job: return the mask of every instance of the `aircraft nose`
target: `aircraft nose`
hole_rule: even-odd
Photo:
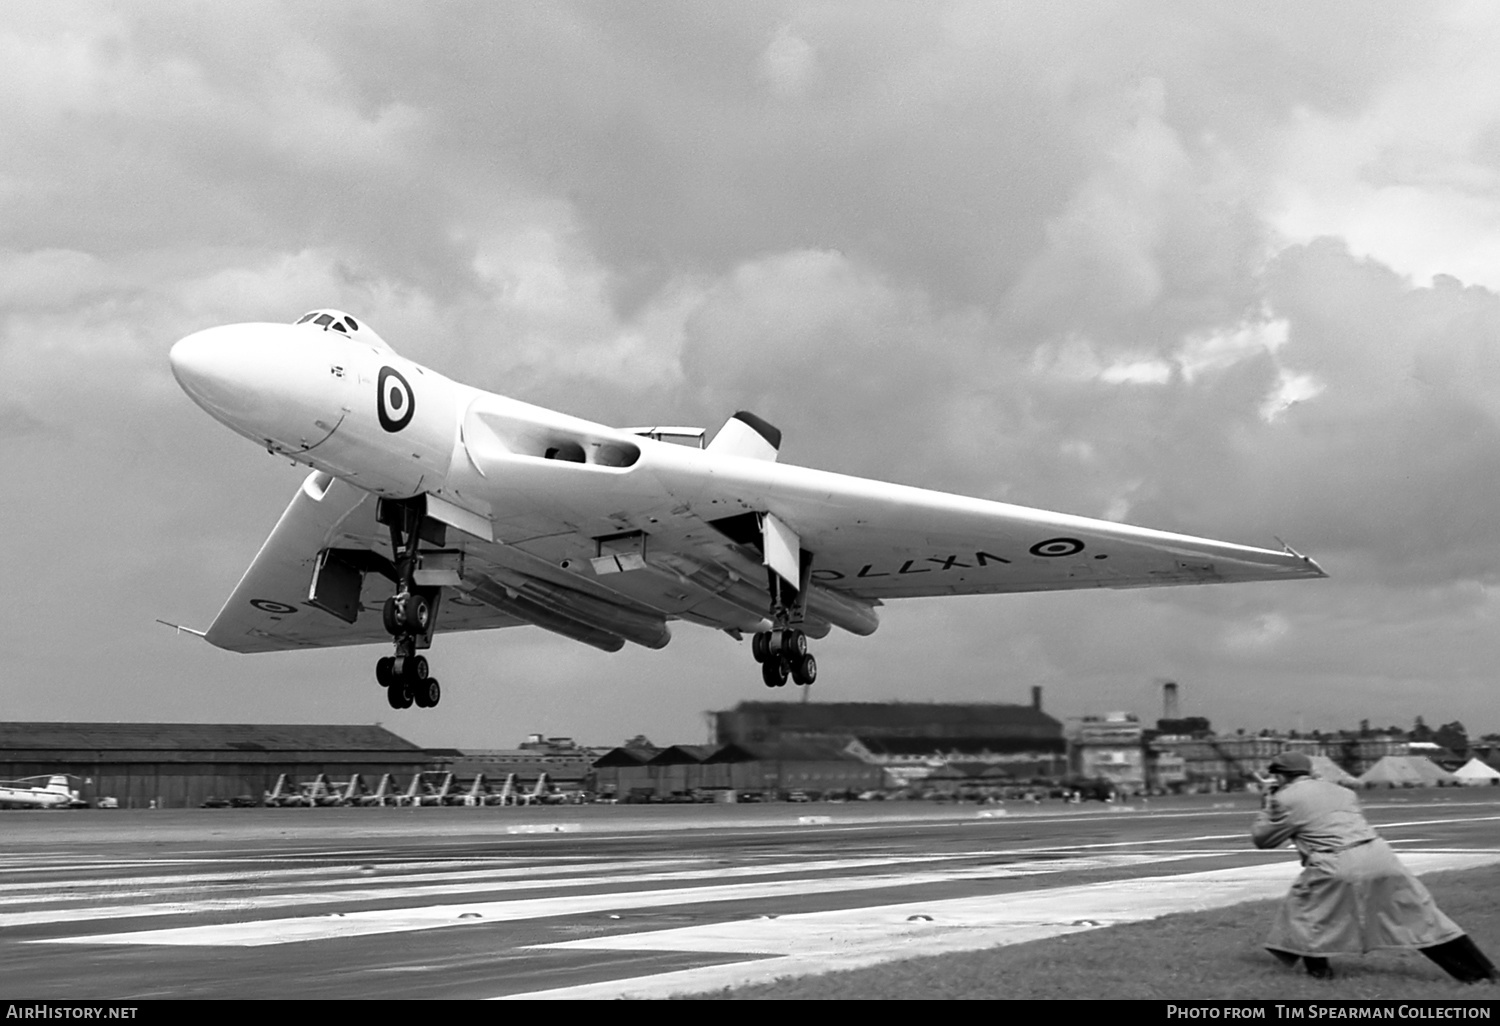
[[[223,347],[217,344],[215,337],[218,329],[209,329],[186,336],[171,347],[169,358],[174,376],[182,388],[195,398],[215,382],[223,379],[225,369]]]
[[[237,324],[206,329],[184,337],[172,346],[168,358],[179,385],[194,401],[221,422],[259,439],[273,436],[280,417],[306,398],[301,393],[307,356],[289,334],[291,326],[270,324]]]
[[[250,325],[233,325],[203,330],[184,337],[171,347],[169,358],[175,378],[186,393],[210,414],[227,423],[241,419],[253,413],[254,393],[263,373],[257,366],[256,352],[265,350],[264,343],[257,345],[256,333],[247,329]]]

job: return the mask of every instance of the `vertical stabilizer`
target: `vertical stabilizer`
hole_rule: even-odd
[[[707,451],[720,454],[773,461],[777,459],[782,436],[780,430],[749,411],[740,411],[728,420],[707,447]]]

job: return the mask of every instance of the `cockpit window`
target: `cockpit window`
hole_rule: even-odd
[[[360,326],[353,317],[335,309],[323,309],[309,312],[305,314],[295,322],[296,325],[311,324],[352,336],[356,332],[362,331]],[[372,337],[373,333],[366,332],[361,338],[367,341],[378,342],[378,337]]]

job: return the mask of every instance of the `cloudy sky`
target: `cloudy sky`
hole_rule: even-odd
[[[876,636],[821,641],[815,700],[1026,700],[1036,684],[1059,717],[1127,708],[1154,719],[1161,679],[1181,682],[1184,710],[1226,729],[1461,721],[1474,733],[1500,730],[1500,392],[1500,15],[1494,3],[729,3],[687,2],[4,4],[0,19],[0,543],[8,558],[10,647],[0,666],[0,718],[384,723],[420,744],[503,748],[535,730],[609,744],[643,731],[659,742],[706,740],[705,711],[768,696],[744,645],[684,624],[669,649],[606,655],[532,628],[440,638],[433,652],[445,691],[438,710],[394,713],[371,679],[377,648],[251,656],[224,653],[153,622],[207,626],[304,475],[212,422],[175,385],[165,355],[176,338],[215,323],[292,319],[319,305],[349,309],[407,355],[463,381],[609,423],[720,424],[733,409],[753,409],[785,430],[784,461],[1251,544],[1285,540],[1321,561],[1331,581],[892,603]]]

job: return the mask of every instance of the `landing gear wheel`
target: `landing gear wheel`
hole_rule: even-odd
[[[398,681],[390,686],[387,690],[388,704],[394,709],[407,709],[413,704],[413,697],[409,688],[405,683]]]
[[[387,599],[382,608],[383,626],[388,633],[399,638],[404,635],[426,635],[431,621],[433,608],[430,599],[424,594],[408,592],[395,594]]]
[[[429,663],[425,656],[417,655],[407,660],[405,677],[409,684],[415,686],[429,679]]]
[[[763,681],[767,687],[775,688],[785,686],[789,673],[788,666],[784,659],[777,657],[768,659],[762,664],[762,671]]]
[[[806,635],[800,630],[789,630],[783,633],[781,651],[785,658],[794,665],[799,660],[806,655],[807,647]]]
[[[407,632],[417,635],[425,635],[431,620],[432,609],[431,604],[427,597],[418,593],[413,593],[406,596],[402,612],[403,626]]]
[[[762,631],[754,634],[752,638],[752,654],[756,662],[763,664],[767,661],[770,653],[770,633]]]
[[[384,688],[389,688],[396,679],[393,668],[395,660],[390,656],[377,659],[375,675],[378,684]]]
[[[438,680],[434,678],[428,678],[417,684],[411,689],[417,706],[423,708],[430,708],[435,706],[440,702],[441,692]]]
[[[792,662],[791,669],[791,674],[796,684],[803,686],[814,684],[817,676],[817,665],[814,655],[805,652],[800,658]]]

